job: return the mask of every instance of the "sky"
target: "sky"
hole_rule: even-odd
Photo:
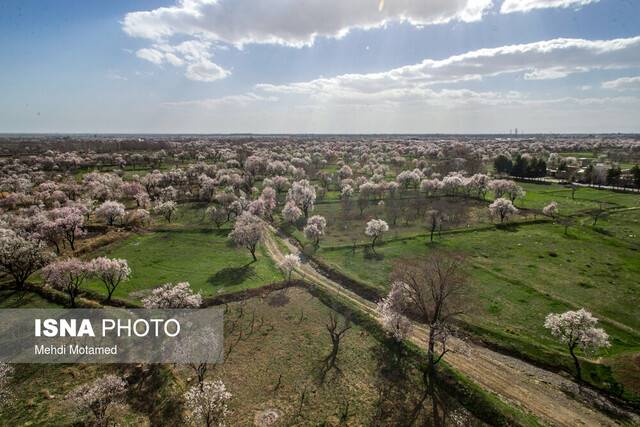
[[[640,132],[640,0],[174,0],[170,1],[26,0],[1,0],[0,5],[0,133],[508,133],[517,127],[520,133],[577,133]]]

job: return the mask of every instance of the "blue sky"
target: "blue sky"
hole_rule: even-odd
[[[640,132],[640,2],[629,0],[400,0],[344,0],[186,0],[182,2],[123,1],[5,0],[0,5],[0,132],[329,132],[508,132],[513,126],[531,132]]]

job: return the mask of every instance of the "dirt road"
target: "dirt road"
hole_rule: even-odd
[[[454,368],[478,384],[504,401],[537,417],[541,423],[556,426],[614,426],[622,424],[616,420],[592,408],[592,405],[570,398],[562,389],[574,390],[578,388],[574,382],[562,376],[531,365],[519,359],[503,355],[485,348],[455,339],[450,344],[451,351],[445,355],[445,360]],[[308,263],[302,263],[296,272],[307,281],[315,285],[349,300],[363,311],[376,318],[375,304],[346,289],[336,282],[324,276]],[[264,243],[270,255],[277,264],[285,256],[277,242],[284,244],[290,253],[299,254],[298,248],[286,240],[277,238],[274,229],[270,227],[264,238]],[[415,325],[411,340],[419,345],[425,345],[426,329],[419,325]],[[640,425],[640,416],[633,421],[631,425]]]

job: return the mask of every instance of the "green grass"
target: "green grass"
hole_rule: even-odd
[[[355,239],[360,245],[371,240],[364,233],[366,222],[373,218],[385,219],[389,224],[390,229],[386,235],[390,239],[424,235],[427,231],[427,223],[424,216],[412,217],[408,222],[402,217],[398,218],[395,225],[391,222],[383,206],[380,206],[372,200],[361,216],[356,204],[346,216],[341,203],[335,202],[318,204],[310,215],[321,215],[327,219],[327,229],[325,235],[321,240],[321,246],[337,246],[352,245]],[[443,225],[443,230],[458,227],[476,226],[490,223],[487,206],[488,202],[482,202],[474,199],[448,198],[445,199],[427,199],[421,211],[426,211],[438,205],[440,210],[445,205],[444,210],[450,213],[454,212]],[[289,233],[305,244],[309,244],[301,229],[283,223],[282,227]],[[414,216],[415,208],[408,209]],[[391,203],[388,199],[385,203]],[[419,196],[424,198],[424,194]]]
[[[2,288],[0,290],[0,309],[27,308],[60,308],[60,306],[45,299],[36,293],[25,291],[17,291],[12,289]]]
[[[424,238],[390,242],[376,249],[382,259],[367,258],[361,248],[354,253],[349,249],[321,249],[317,255],[346,274],[383,291],[389,288],[389,277],[396,259],[425,255],[435,248],[442,247],[465,253],[468,257],[470,280],[470,300],[464,320],[474,332],[492,341],[532,354],[541,351],[560,355],[564,349],[553,341],[542,325],[547,314],[585,307],[601,319],[602,325],[612,337],[612,348],[600,353],[601,357],[613,357],[621,354],[640,351],[640,296],[637,290],[637,279],[640,275],[640,259],[637,252],[615,237],[605,236],[586,227],[570,229],[570,236],[564,236],[562,227],[552,224],[533,224],[508,228],[447,235],[435,245],[427,245]]]
[[[409,207],[406,212],[410,213],[410,220],[406,222],[403,213],[393,225],[384,207],[372,200],[361,216],[355,200],[350,211],[346,215],[340,202],[328,197],[324,201],[317,204],[311,215],[323,215],[327,220],[327,231],[321,242],[323,247],[344,246],[353,244],[354,240],[360,243],[365,243],[369,240],[364,234],[365,223],[372,218],[384,219],[389,223],[390,229],[386,235],[386,239],[396,239],[425,234],[428,230],[424,216],[415,217],[415,207]],[[518,183],[526,190],[526,197],[515,200],[516,207],[523,209],[521,214],[511,220],[517,222],[543,218],[538,212],[552,201],[557,202],[560,216],[585,215],[590,211],[601,207],[614,210],[635,207],[640,207],[640,199],[639,195],[588,188],[578,188],[573,199],[570,188],[557,184],[545,185],[526,182]],[[493,195],[488,192],[486,201],[462,198],[427,198],[422,210],[424,212],[432,208],[445,210],[449,218],[443,224],[443,230],[491,225],[488,208],[489,203],[493,200]],[[284,229],[306,245],[309,244],[301,230],[283,223]],[[201,220],[202,212],[181,212],[189,221],[207,225]],[[401,193],[402,198],[414,199],[416,194],[413,190]],[[419,193],[417,197],[424,198],[423,194]],[[384,203],[393,203],[386,199]]]
[[[615,237],[628,243],[637,248],[640,248],[640,209],[634,209],[632,210],[622,210],[610,214],[605,218],[598,221],[598,230],[607,234],[615,236]]]
[[[176,231],[158,231],[134,236],[126,240],[104,248],[91,255],[95,256],[104,255],[109,257],[127,259],[132,270],[132,275],[129,281],[121,283],[113,297],[135,301],[141,299],[150,289],[166,283],[188,281],[193,289],[207,296],[238,291],[243,289],[259,287],[282,279],[282,275],[260,246],[257,253],[258,261],[254,263],[248,250],[231,246],[227,237],[228,230],[207,231],[174,230]],[[94,281],[87,284],[87,288],[104,293],[104,287],[101,282]]]
[[[569,187],[558,184],[544,185],[525,182],[518,183],[526,192],[526,197],[516,200],[516,206],[520,208],[535,209],[541,209],[552,201],[557,202],[560,215],[569,215],[580,213],[603,206],[605,208],[618,208],[640,206],[640,199],[637,194],[615,192],[607,190],[601,190],[592,188],[580,187],[575,191],[575,198],[572,198],[572,193]]]

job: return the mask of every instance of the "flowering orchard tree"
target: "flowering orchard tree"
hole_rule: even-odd
[[[287,190],[288,190],[290,186],[289,179],[283,176],[278,175],[274,177],[272,181],[273,183],[273,187],[276,191],[278,193],[282,193]]]
[[[113,225],[116,220],[121,220],[124,216],[125,212],[125,208],[123,204],[118,202],[112,201],[105,201],[96,209],[95,213],[97,217],[104,220],[109,225]]]
[[[143,306],[148,309],[169,309],[192,308],[199,308],[202,303],[202,296],[198,293],[194,293],[188,282],[181,282],[175,285],[168,283],[152,290],[152,294],[142,300]]]
[[[346,184],[343,186],[341,190],[341,199],[344,200],[348,200],[352,197],[354,192],[353,188],[350,185]]]
[[[318,246],[321,237],[325,234],[327,222],[325,218],[319,215],[315,215],[310,218],[307,223],[303,230],[306,238],[313,241],[315,246]]]
[[[566,345],[573,359],[576,370],[576,379],[581,382],[581,369],[579,361],[574,351],[579,348],[585,353],[590,354],[601,348],[610,346],[608,334],[602,329],[596,327],[598,320],[589,312],[584,309],[575,311],[570,311],[560,314],[556,314],[552,313],[547,316],[544,323],[544,327],[550,330],[551,334],[562,343]]]
[[[36,271],[43,267],[53,258],[53,254],[48,251],[44,243],[24,238],[12,230],[2,228],[0,231],[0,270],[13,278],[18,289],[22,288],[27,279]]]
[[[293,254],[287,254],[279,264],[279,266],[287,276],[287,281],[290,282],[292,274],[294,270],[300,267],[300,259],[297,255]]]
[[[554,201],[553,201],[543,208],[543,214],[552,218],[555,219],[558,214],[558,207],[556,202]]]
[[[524,197],[526,193],[523,188],[516,184],[515,181],[498,179],[493,181],[489,182],[488,187],[494,194],[496,198],[501,198],[506,196],[513,202],[519,197]]]
[[[412,171],[406,170],[408,171],[403,171],[397,175],[396,181],[406,189],[409,189],[409,187],[413,187],[417,188],[420,183],[421,175],[417,170]]]
[[[154,212],[162,216],[170,223],[172,217],[176,211],[177,207],[177,202],[170,200],[157,204],[154,208]]]
[[[378,219],[372,219],[366,224],[365,233],[368,236],[372,238],[372,242],[371,247],[375,253],[375,244],[378,238],[382,237],[382,235],[390,229],[386,221]]]
[[[150,198],[148,193],[144,192],[140,192],[135,195],[134,198],[138,207],[145,208],[149,206],[150,202]]]
[[[64,239],[64,237],[61,230],[56,222],[48,218],[48,216],[42,214],[35,217],[36,227],[35,232],[32,236],[40,240],[42,240],[54,246],[57,255],[61,254],[60,246]]]
[[[313,211],[316,199],[316,192],[314,187],[310,184],[308,180],[299,180],[301,181],[294,182],[287,195],[287,200],[295,203],[302,211],[305,217],[308,218],[309,212]]]
[[[437,179],[426,179],[421,181],[420,186],[420,190],[428,196],[432,196],[436,194],[443,188],[443,182]]]
[[[478,198],[485,199],[487,191],[489,187],[490,179],[488,175],[482,174],[474,174],[468,181],[467,185],[471,191],[475,192]]]
[[[61,234],[69,244],[72,250],[75,250],[75,241],[77,237],[84,234],[84,230],[83,229],[85,221],[84,213],[82,209],[74,206],[75,207],[65,207],[52,210],[51,213],[57,228],[59,229]]]
[[[269,216],[277,206],[277,195],[276,190],[269,186],[263,188],[260,198],[264,201],[266,211]]]
[[[411,332],[412,326],[411,322],[407,317],[402,314],[406,307],[404,291],[404,285],[398,282],[393,284],[391,290],[387,296],[378,302],[377,307],[377,312],[384,330],[395,340],[399,342],[403,341]]]
[[[65,292],[69,297],[71,307],[75,307],[75,302],[76,298],[80,292],[84,280],[90,275],[91,271],[90,263],[81,260],[77,258],[69,258],[64,260],[58,261],[48,265],[43,269],[43,276],[47,285],[55,289]]]
[[[185,394],[185,403],[188,414],[187,418],[189,422],[195,425],[203,425],[207,427],[221,426],[225,426],[225,419],[229,412],[228,403],[232,396],[232,394],[226,390],[225,384],[219,380],[214,381],[205,381],[199,385],[192,386]]]
[[[145,209],[134,209],[136,210],[129,211],[126,216],[125,220],[127,224],[136,227],[143,227],[149,223],[151,218],[149,212]]]
[[[121,189],[122,193],[128,198],[133,199],[138,203],[138,208],[140,205],[138,199],[138,195],[146,193],[145,189],[139,182],[135,181],[129,181],[131,182],[126,182],[122,184]]]
[[[298,208],[294,202],[291,201],[286,203],[282,211],[283,218],[289,223],[293,224],[297,222],[303,215],[302,210]]]
[[[518,210],[513,204],[510,200],[503,198],[499,198],[489,205],[490,214],[492,218],[499,217],[501,224],[509,217],[518,213]]]
[[[111,405],[122,401],[127,388],[127,383],[121,378],[117,376],[109,374],[95,380],[95,381],[81,385],[67,395],[67,400],[81,412],[91,411],[95,419],[94,425],[102,427],[107,427],[110,423],[110,418],[107,411]]]
[[[262,236],[263,228],[263,224],[259,217],[246,212],[237,218],[234,228],[228,237],[233,241],[235,245],[247,248],[250,252],[254,261],[258,261],[255,255],[256,247]]]
[[[107,290],[107,302],[111,300],[112,295],[120,283],[127,280],[131,274],[131,270],[126,259],[111,259],[104,257],[99,257],[90,261],[89,267],[91,272],[91,275],[101,280],[104,284]]]
[[[228,215],[224,208],[220,207],[211,206],[206,209],[205,213],[206,217],[214,223],[217,228],[220,228],[223,224],[227,222]]]
[[[351,167],[347,166],[349,165],[344,165],[338,170],[338,174],[341,180],[342,179],[346,179],[352,177],[353,173]]]
[[[258,217],[262,218],[266,216],[266,209],[265,204],[263,199],[259,198],[257,199],[252,201],[248,204],[247,208],[247,212]]]
[[[8,385],[12,378],[13,372],[13,367],[6,363],[0,362],[0,409],[4,403],[9,399],[10,393],[8,389]]]

